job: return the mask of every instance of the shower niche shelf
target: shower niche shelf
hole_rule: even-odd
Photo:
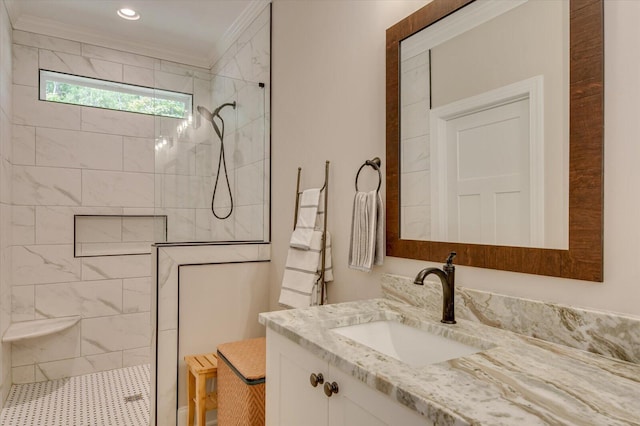
[[[74,215],[74,257],[84,257],[130,255],[151,254],[151,244],[167,241],[167,215]]]
[[[20,322],[11,324],[3,335],[2,339],[2,343],[18,341],[26,339],[39,337],[60,332],[75,325],[80,320],[80,316],[74,316],[72,317],[68,317],[36,320]]]

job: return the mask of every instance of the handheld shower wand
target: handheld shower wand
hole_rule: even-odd
[[[225,103],[216,108],[213,113],[206,108],[199,105],[196,109],[201,116],[211,123],[220,141],[220,152],[218,165],[211,203],[211,211],[215,217],[222,220],[226,219],[231,215],[234,206],[233,199],[226,163],[224,148],[224,121],[219,112],[226,106],[232,106],[235,110],[236,106],[236,101],[229,103]],[[225,216],[220,216],[215,212],[214,203],[217,191],[221,168],[224,168],[224,173],[230,200],[230,210]],[[215,120],[216,118],[221,122],[220,128],[217,124]]]

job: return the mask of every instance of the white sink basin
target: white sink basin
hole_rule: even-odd
[[[483,349],[465,344],[427,331],[419,329],[394,321],[385,320],[371,322],[348,326],[333,328],[332,331],[401,361],[414,367],[419,367],[461,357],[482,351]]]

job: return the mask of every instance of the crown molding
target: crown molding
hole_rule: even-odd
[[[273,0],[252,0],[252,1],[236,20],[231,25],[224,34],[222,38],[215,43],[210,53],[208,60],[208,68],[212,68],[213,66],[240,36],[263,11],[265,7],[270,4]]]
[[[6,9],[11,23],[15,29],[15,22],[17,18],[21,13],[21,8],[19,2],[15,0],[3,0]]]
[[[94,34],[90,28],[82,27],[76,27],[72,28],[49,19],[20,14],[20,9],[15,7],[18,2],[14,0],[5,0],[12,23],[13,29],[55,37],[127,52],[164,60],[176,62],[209,70],[210,68],[208,59],[196,54],[189,54],[179,50],[147,43],[134,42],[113,37]]]
[[[19,0],[2,0],[5,4],[13,29],[28,32],[46,35],[128,52],[198,67],[209,70],[263,11],[273,0],[252,0],[246,8],[227,30],[221,39],[214,43],[209,55],[190,54],[178,49],[173,49],[148,43],[135,42],[108,36],[95,34],[91,28],[85,27],[75,27],[71,28],[49,19],[36,17],[22,13]]]

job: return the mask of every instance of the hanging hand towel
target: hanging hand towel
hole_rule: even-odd
[[[379,191],[376,191],[376,223],[375,250],[374,265],[381,265],[384,263],[384,259],[386,250],[386,237],[384,229],[385,220],[384,213],[385,213],[381,195],[380,195]]]
[[[320,193],[315,221],[315,230],[320,230],[324,229],[324,222],[325,208],[325,204],[324,206],[325,200],[322,191]]]
[[[369,272],[372,270],[373,265],[381,265],[384,260],[384,253],[385,247],[383,226],[384,220],[384,212],[381,197],[377,190],[367,192],[357,192],[354,199],[349,256],[349,268]]]
[[[320,197],[320,189],[316,188],[303,191],[300,198],[300,202],[297,220],[294,231],[290,240],[290,247],[307,250],[311,247],[311,243],[316,221]]]
[[[312,231],[312,242],[309,250],[303,250],[292,247],[289,248],[288,254],[285,266],[279,303],[284,306],[296,308],[314,305],[318,303],[317,286],[321,265],[322,231]],[[333,281],[331,257],[330,234],[327,232],[327,240],[325,258],[325,277],[324,282]]]

